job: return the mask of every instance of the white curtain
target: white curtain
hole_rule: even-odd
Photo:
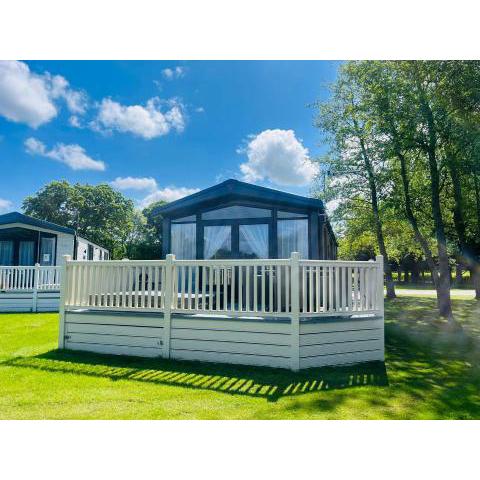
[[[292,252],[299,252],[301,258],[308,258],[308,219],[300,219],[298,220],[279,220],[277,224],[278,232],[278,258],[289,258]]]
[[[171,253],[175,255],[177,259],[191,260],[196,258],[196,223],[190,223],[186,224],[171,224]]]
[[[240,254],[246,256],[254,258],[265,259],[269,258],[268,253],[269,248],[268,241],[268,225],[264,224],[253,224],[251,225],[240,225],[239,230]]]
[[[11,241],[7,241],[3,240],[5,241],[0,241],[0,265],[9,266],[11,266],[13,262],[13,242]]]
[[[204,259],[208,259],[212,258],[222,249],[226,250],[231,251],[231,226],[205,226],[204,229]]]
[[[34,265],[34,241],[21,241],[19,248],[19,265],[28,266]]]

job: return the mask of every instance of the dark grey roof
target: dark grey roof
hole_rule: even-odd
[[[0,215],[0,225],[4,225],[14,223],[19,223],[31,226],[47,229],[54,231],[75,235],[75,230],[46,221],[37,219],[23,214],[19,212],[11,212],[6,214]]]
[[[317,210],[324,214],[324,206],[321,200],[288,193],[273,189],[255,185],[233,179],[229,179],[221,183],[167,204],[156,208],[154,212],[165,216],[169,216],[180,211],[185,211],[191,208],[206,206],[222,201],[239,200],[259,201],[271,203],[280,207],[288,207],[305,208],[313,210]]]

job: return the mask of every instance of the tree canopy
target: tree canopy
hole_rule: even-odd
[[[332,85],[330,100],[318,104],[318,124],[331,147],[328,155],[320,160],[322,175],[317,179],[316,194],[338,205],[334,220],[340,223],[340,253],[351,256],[354,250],[373,253],[385,251],[391,261],[399,261],[407,255],[414,256],[428,264],[437,293],[439,309],[442,315],[451,318],[449,291],[452,260],[470,271],[480,299],[479,255],[480,251],[480,143],[480,61],[353,61],[343,64],[336,82]]]
[[[39,192],[25,199],[22,206],[26,214],[44,220],[75,229],[77,234],[110,250],[113,258],[150,259],[161,258],[161,239],[159,235],[159,227],[161,220],[153,217],[152,210],[153,205],[148,207],[142,212],[135,209],[133,202],[107,184],[93,185],[71,184],[66,181],[53,181],[42,188]]]

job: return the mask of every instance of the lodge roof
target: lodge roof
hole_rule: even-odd
[[[75,230],[46,221],[37,219],[33,217],[15,211],[0,215],[0,225],[5,225],[17,223],[40,228],[51,230],[53,231],[75,235]]]
[[[310,198],[285,192],[240,181],[233,179],[229,179],[223,182],[162,206],[156,208],[154,212],[163,216],[169,216],[197,208],[228,201],[237,200],[260,201],[264,203],[270,203],[274,206],[300,208],[319,211],[319,213],[325,213],[323,202],[318,199]]]

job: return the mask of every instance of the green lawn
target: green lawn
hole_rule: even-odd
[[[386,362],[339,368],[313,369],[296,374],[280,370],[155,360],[147,360],[56,351],[57,314],[0,314],[0,418],[5,419],[245,419],[431,419],[439,418],[466,419],[480,418],[480,305],[473,300],[454,300],[455,313],[463,326],[463,333],[447,333],[439,322],[433,322],[435,299],[403,297],[386,304]]]

